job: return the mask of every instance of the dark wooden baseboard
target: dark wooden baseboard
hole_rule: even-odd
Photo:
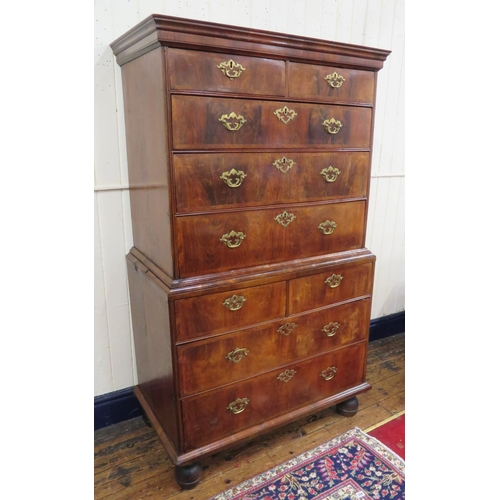
[[[140,416],[144,413],[134,392],[133,387],[129,387],[121,390],[95,397],[94,400],[94,431],[104,427]]]
[[[134,393],[133,387],[129,387],[121,390],[95,397],[94,402],[94,431],[98,429],[143,415],[143,410],[137,398]],[[401,311],[390,315],[371,320],[370,324],[369,341],[379,340],[391,336],[405,332],[405,311]]]
[[[377,318],[370,321],[369,341],[371,342],[382,339],[387,337],[405,332],[405,311],[403,311]]]

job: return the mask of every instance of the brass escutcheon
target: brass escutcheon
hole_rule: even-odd
[[[345,80],[345,78],[341,75],[336,72],[330,74],[325,77],[325,79],[332,88],[340,88]]]
[[[295,215],[286,211],[285,211],[281,214],[277,215],[274,219],[276,221],[281,225],[286,228],[296,217]]]
[[[226,114],[222,115],[219,119],[222,123],[225,128],[230,131],[236,131],[240,129],[243,124],[247,121],[242,115],[238,115],[234,112],[229,113],[231,114]]]
[[[287,323],[279,327],[277,331],[281,334],[285,336],[289,336],[294,331],[298,324],[294,323],[288,323],[287,321]]]
[[[221,62],[217,67],[219,69],[231,80],[235,79],[241,75],[242,71],[245,71],[245,68],[240,64],[235,62],[235,61],[231,59],[225,62]]]
[[[287,124],[297,116],[297,113],[293,110],[289,108],[285,105],[282,109],[277,109],[274,113],[280,121],[284,123],[285,125]]]
[[[232,362],[237,363],[239,362],[247,356],[249,352],[248,349],[244,348],[236,348],[236,349],[232,351],[227,354],[226,359],[227,359]]]
[[[229,171],[224,172],[220,177],[229,187],[234,188],[238,187],[242,184],[243,180],[247,175],[242,170],[237,170],[233,168]]]
[[[337,368],[335,367],[328,367],[328,368],[322,371],[320,375],[322,377],[326,380],[331,380],[335,375],[337,371]]]
[[[325,280],[325,284],[326,284],[332,288],[338,287],[340,283],[343,278],[343,276],[342,275],[338,275],[334,274]]]
[[[273,166],[274,166],[284,174],[293,167],[296,163],[292,160],[285,157],[282,157],[282,158],[273,162]]]
[[[225,300],[222,304],[230,310],[235,311],[239,310],[247,299],[243,296],[241,296],[233,295],[233,296]]]
[[[239,398],[234,401],[228,405],[227,409],[231,411],[233,414],[237,414],[243,412],[247,405],[249,404],[250,400],[246,398]]]
[[[341,173],[339,169],[335,167],[330,166],[327,168],[325,168],[320,172],[326,181],[330,183],[335,181]]]
[[[340,323],[336,322],[330,322],[329,324],[324,326],[322,330],[328,338],[329,337],[333,337],[336,333],[339,327],[340,327]]]
[[[228,248],[234,248],[238,247],[246,236],[243,232],[237,232],[233,230],[229,233],[227,233],[223,235],[220,239]]]
[[[332,119],[322,121],[326,131],[330,134],[337,134],[340,130],[343,125],[342,123],[334,118],[330,118]]]
[[[298,371],[288,369],[278,375],[277,379],[281,381],[286,383],[286,382],[290,381],[297,372]]]
[[[323,222],[318,225],[318,227],[323,234],[327,235],[332,234],[337,226],[337,224],[333,221],[328,220],[324,222]]]

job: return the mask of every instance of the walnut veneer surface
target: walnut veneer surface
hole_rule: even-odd
[[[127,256],[138,381],[136,394],[176,468],[176,479],[183,488],[194,488],[202,476],[198,460],[335,403],[343,416],[357,413],[357,395],[371,388],[366,379],[366,359],[375,257],[365,246],[376,80],[389,51],[159,15],[152,15],[111,44],[122,73],[134,247]]]

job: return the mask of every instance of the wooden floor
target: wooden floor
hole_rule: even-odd
[[[220,453],[201,461],[204,470],[201,481],[195,489],[183,492],[174,480],[173,465],[156,436],[155,432],[143,422],[142,418],[137,418],[95,431],[95,500],[147,500],[205,500],[240,482],[321,444],[354,427],[365,431],[405,409],[405,333],[369,343],[367,381],[373,385],[371,390],[359,396],[359,411],[354,417],[348,418],[340,416],[333,407],[293,423],[231,450]]]

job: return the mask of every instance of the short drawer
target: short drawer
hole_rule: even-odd
[[[375,73],[367,71],[298,63],[289,63],[289,93],[290,97],[331,99],[333,101],[361,104],[373,104],[375,88]]]
[[[228,213],[219,213],[177,217],[176,223],[179,245],[178,253],[180,276],[186,277],[260,265],[271,264],[294,259],[310,257],[361,248],[364,244],[366,201],[324,204],[306,207],[302,206],[284,206],[277,208]]]
[[[370,298],[314,312],[289,317],[262,327],[254,328],[201,341],[178,346],[178,360],[181,396],[188,396],[262,373],[295,361],[366,339],[368,335],[370,316]]]
[[[289,310],[290,314],[294,314],[362,296],[371,295],[373,284],[374,263],[370,262],[361,264],[338,266],[331,271],[300,278],[289,281]]]
[[[174,149],[197,149],[253,147],[290,148],[314,147],[318,148],[347,147],[368,149],[370,145],[372,109],[363,107],[297,103],[255,100],[172,95],[172,119],[175,126],[172,132]]]
[[[271,284],[241,289],[178,300],[175,301],[175,309],[177,340],[182,341],[233,330],[239,329],[266,321],[270,321],[285,316],[286,310],[286,282],[280,282]]]
[[[278,153],[223,153],[215,155],[207,153],[193,154],[174,154],[173,162],[176,190],[177,213],[188,213],[192,211],[204,211],[223,208],[283,204],[304,201],[337,200],[345,198],[367,197],[370,157],[368,152],[301,153],[290,151],[281,151]]]
[[[209,91],[281,96],[285,95],[285,61],[250,57],[237,55],[213,53],[170,48],[168,52],[168,59],[170,79],[170,86],[172,90],[201,90],[205,92]]]
[[[182,406],[186,452],[222,438],[226,436],[309,404],[314,403],[356,386],[364,382],[367,342],[363,342],[334,351],[299,363],[293,364],[223,388],[182,400]]]

